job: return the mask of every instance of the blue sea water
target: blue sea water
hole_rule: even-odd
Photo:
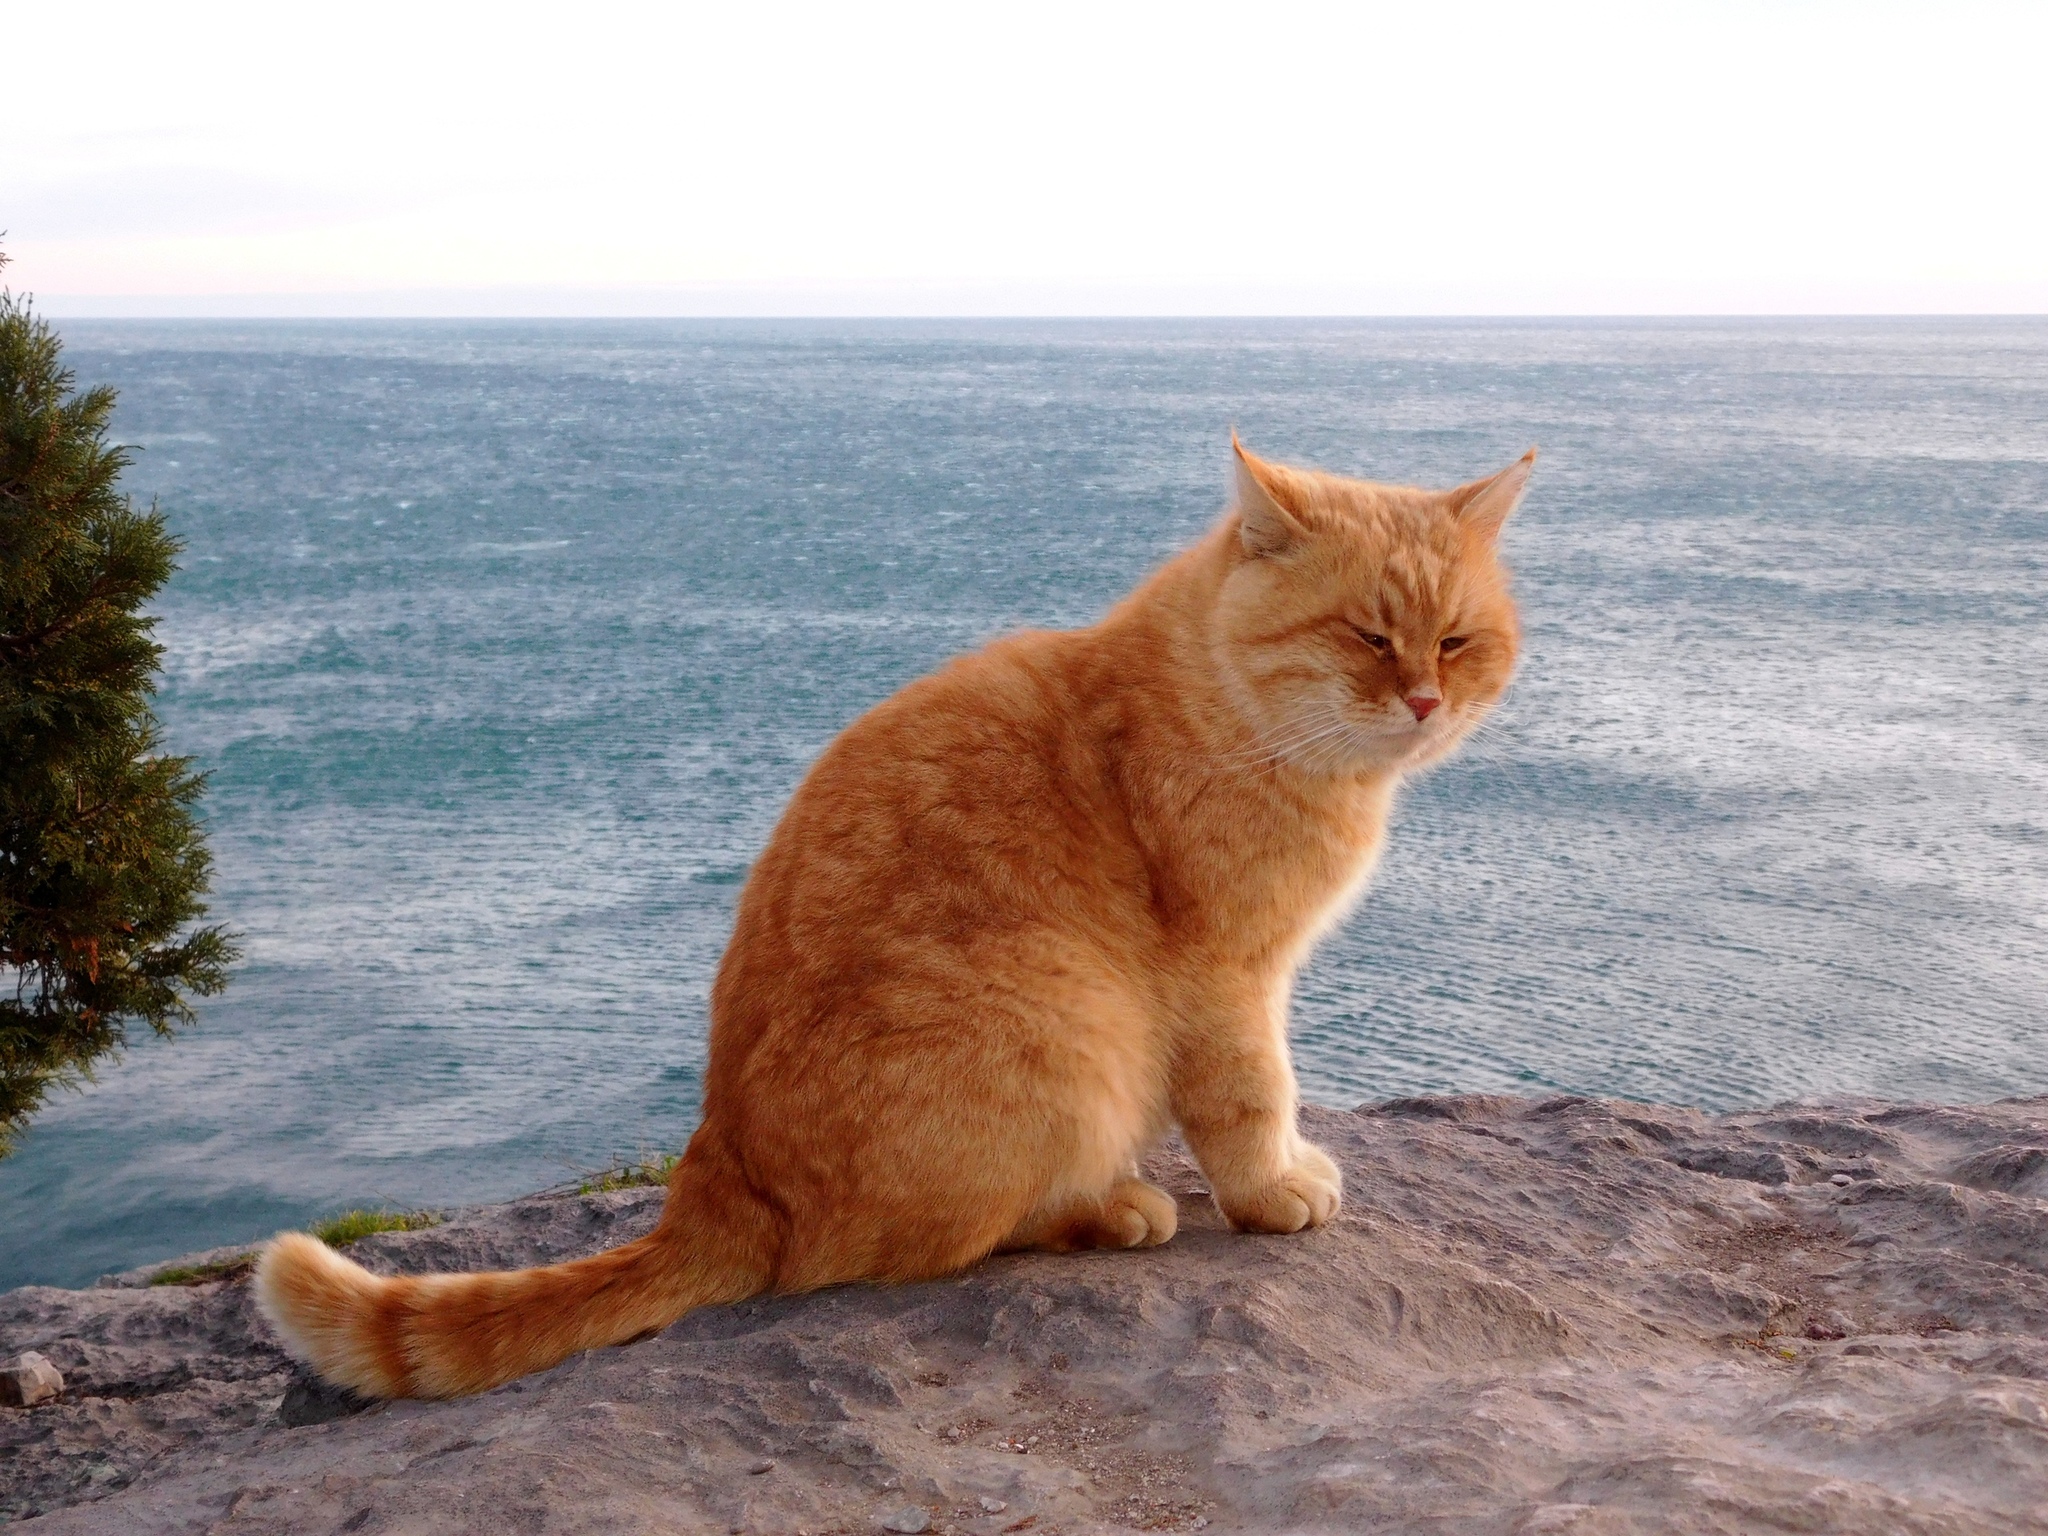
[[[65,1282],[374,1201],[427,1206],[515,1194],[619,1155],[679,1147],[697,1115],[707,992],[744,874],[806,763],[854,714],[952,653],[1015,626],[1083,624],[1218,513],[1231,424],[1262,454],[1378,477],[1449,484],[1543,447],[1532,491],[1507,538],[1529,629],[1521,679],[1489,739],[1406,792],[1380,879],[1301,980],[1295,1049],[1307,1095],[1328,1103],[1437,1090],[1602,1093],[1721,1107],[1852,1092],[1971,1101],[2048,1087],[2048,322],[1735,322],[393,323],[65,322],[67,356],[83,381],[115,384],[135,493],[156,499],[189,548],[160,606],[167,739],[208,768],[215,913],[247,936],[237,981],[177,1042],[140,1041],[83,1093],[59,1097],[0,1171],[0,1283]]]

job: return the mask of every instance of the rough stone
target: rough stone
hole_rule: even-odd
[[[1180,1201],[1181,1235],[1146,1252],[1003,1256],[949,1281],[765,1299],[697,1312],[645,1343],[592,1352],[477,1398],[333,1412],[264,1332],[242,1277],[151,1288],[157,1264],[90,1291],[26,1288],[0,1296],[0,1353],[36,1350],[64,1373],[61,1399],[0,1414],[0,1511],[39,1533],[698,1530],[874,1530],[882,1517],[914,1507],[938,1536],[1126,1530],[1673,1533],[2048,1533],[2048,1206],[2039,1198],[2048,1098],[1964,1107],[1855,1102],[1728,1115],[1572,1098],[1463,1097],[1304,1112],[1305,1128],[1343,1167],[1347,1204],[1328,1228],[1292,1237],[1242,1237],[1223,1228],[1198,1169],[1170,1147],[1147,1170]],[[659,1190],[528,1198],[356,1245],[358,1257],[387,1272],[547,1263],[639,1236],[656,1219]]]
[[[32,1407],[58,1397],[63,1392],[64,1378],[43,1354],[33,1351],[26,1351],[0,1364],[0,1404],[17,1407]]]
[[[364,1411],[376,1405],[374,1400],[361,1397],[349,1389],[329,1383],[299,1367],[288,1385],[279,1406],[278,1419],[285,1427],[298,1427],[329,1422]]]

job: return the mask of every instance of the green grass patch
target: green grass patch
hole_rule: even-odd
[[[353,1209],[311,1226],[311,1234],[332,1247],[342,1247],[375,1233],[419,1231],[439,1225],[443,1218],[431,1212]],[[149,1286],[190,1286],[243,1279],[254,1270],[257,1254],[252,1251],[196,1265],[166,1267],[150,1276]]]
[[[665,1155],[615,1164],[594,1174],[579,1184],[577,1194],[602,1193],[637,1187],[664,1186],[680,1160],[680,1155]]]
[[[419,1231],[439,1225],[443,1218],[430,1212],[406,1212],[386,1210],[351,1209],[310,1227],[311,1234],[331,1247],[339,1248],[377,1233]]]
[[[152,1286],[192,1286],[226,1280],[240,1280],[254,1269],[256,1255],[249,1253],[191,1266],[174,1266],[159,1271],[150,1277],[148,1284]]]

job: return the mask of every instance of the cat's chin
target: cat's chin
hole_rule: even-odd
[[[1470,721],[1446,720],[1440,725],[1423,725],[1410,733],[1402,771],[1416,771],[1434,766],[1454,754],[1467,738],[1476,722]]]
[[[1431,767],[1455,752],[1469,732],[1471,722],[1447,721],[1385,726],[1362,741],[1356,756],[1341,770],[1352,774],[1407,773]]]
[[[1348,779],[1406,773],[1433,763],[1454,749],[1459,738],[1454,734],[1408,730],[1394,728],[1357,739],[1351,750],[1341,756],[1286,760],[1298,770],[1313,777]]]

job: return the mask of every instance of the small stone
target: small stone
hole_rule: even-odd
[[[903,1536],[915,1536],[928,1530],[931,1524],[929,1512],[919,1506],[906,1506],[882,1517],[879,1522],[881,1529]]]
[[[762,1458],[752,1461],[746,1468],[748,1474],[758,1476],[772,1471],[777,1463],[772,1459]]]
[[[27,1351],[10,1359],[0,1367],[0,1404],[23,1407],[30,1407],[57,1397],[63,1391],[63,1379],[58,1370],[39,1352]]]
[[[1008,1507],[1006,1501],[986,1496],[982,1496],[978,1501],[980,1507],[985,1513],[996,1514],[1004,1512]]]
[[[1835,1187],[1844,1187],[1850,1184],[1852,1180],[1850,1174],[1838,1172],[1832,1175],[1830,1181]]]

